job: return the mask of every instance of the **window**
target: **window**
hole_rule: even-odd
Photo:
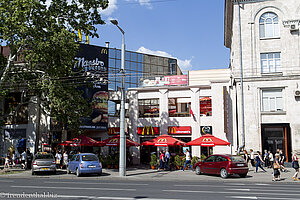
[[[200,116],[212,116],[212,101],[210,97],[201,97],[200,100]]]
[[[262,53],[261,56],[261,69],[262,73],[268,73],[281,72],[281,58],[280,53]]]
[[[227,161],[227,159],[221,156],[217,156],[216,158],[216,162],[220,162]]]
[[[168,101],[169,118],[170,117],[190,117],[190,110],[191,102],[190,98],[170,98]]]
[[[282,89],[273,89],[271,90],[262,90],[262,111],[266,112],[277,111],[283,111],[283,102],[282,93]]]
[[[143,100],[139,100],[138,105],[139,103],[139,117],[143,118],[150,117],[159,117],[159,99],[141,99]]]
[[[215,157],[217,156],[211,156],[206,159],[205,158],[205,162],[215,162]]]
[[[270,38],[279,37],[279,30],[278,17],[275,13],[269,12],[268,13],[264,13],[260,18],[259,21],[259,25],[260,37],[261,39],[266,38]]]

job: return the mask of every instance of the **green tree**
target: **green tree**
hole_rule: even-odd
[[[82,73],[74,73],[72,69],[74,65],[73,59],[77,52],[79,46],[73,30],[81,30],[87,35],[94,37],[98,37],[96,25],[105,23],[101,18],[100,11],[108,6],[108,0],[9,0],[0,0],[0,43],[9,46],[9,56],[5,62],[0,63],[0,91],[9,90],[19,90],[38,97],[43,106],[52,117],[63,124],[63,127],[75,129],[79,127],[80,123],[80,117],[88,115],[90,111],[90,107],[86,100],[82,98],[81,92],[76,89],[80,84],[88,84],[89,80],[82,76]],[[17,58],[22,61],[22,64],[16,62]]]

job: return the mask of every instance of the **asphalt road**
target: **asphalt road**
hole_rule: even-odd
[[[126,178],[114,180],[115,179],[92,179],[89,177],[84,177],[68,179],[66,178],[54,179],[43,177],[35,178],[13,177],[4,177],[2,176],[0,180],[0,199],[63,199],[101,199],[124,200],[155,200],[162,199],[169,200],[208,199],[206,200],[241,199],[296,200],[300,200],[300,185],[297,183],[290,183],[276,182],[266,183],[244,182],[241,178],[239,182],[225,181],[202,181],[174,180],[170,181],[166,180],[131,180]],[[49,198],[45,198],[33,196],[33,198],[24,195],[37,195],[46,194]]]

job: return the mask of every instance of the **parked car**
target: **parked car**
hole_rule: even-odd
[[[33,175],[37,172],[51,172],[54,174],[56,174],[56,165],[55,160],[53,154],[45,152],[39,152],[34,155],[32,162],[31,170]]]
[[[102,163],[101,163],[96,155],[91,153],[80,153],[82,154],[77,154],[73,155],[71,159],[69,161],[67,167],[67,173],[69,174],[73,172],[74,173],[78,176],[79,176],[82,174],[96,174],[101,175],[102,173]]]
[[[214,174],[219,175],[223,178],[227,178],[230,175],[237,174],[241,177],[246,177],[249,170],[248,166],[246,162],[241,156],[216,154],[217,155],[212,155],[208,157],[204,160],[195,164],[193,167],[197,175],[204,174]]]

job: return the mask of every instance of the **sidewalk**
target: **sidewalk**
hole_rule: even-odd
[[[175,171],[161,171],[149,169],[142,168],[136,167],[138,168],[128,168],[126,172],[126,177],[120,177],[117,169],[103,169],[103,173],[102,176],[87,175],[81,177],[77,177],[73,174],[67,174],[65,170],[57,170],[57,175],[50,175],[44,174],[32,176],[30,170],[27,170],[20,173],[10,174],[4,174],[0,176],[15,178],[39,178],[62,179],[71,179],[94,180],[118,180],[122,179],[142,181],[146,180],[165,181],[178,181],[182,180],[187,181],[209,181],[216,182],[214,181],[223,182],[235,182],[268,183],[272,183],[272,169],[267,169],[267,172],[260,171],[256,173],[252,170],[250,170],[246,178],[241,178],[237,175],[231,176],[227,179],[223,179],[219,176],[213,175],[197,175],[190,170],[183,171],[179,170]],[[300,184],[300,181],[295,181],[291,178],[295,172],[295,170],[291,168],[288,168],[288,172],[281,172],[281,181],[278,183],[291,183]],[[21,169],[15,169],[19,171]]]

